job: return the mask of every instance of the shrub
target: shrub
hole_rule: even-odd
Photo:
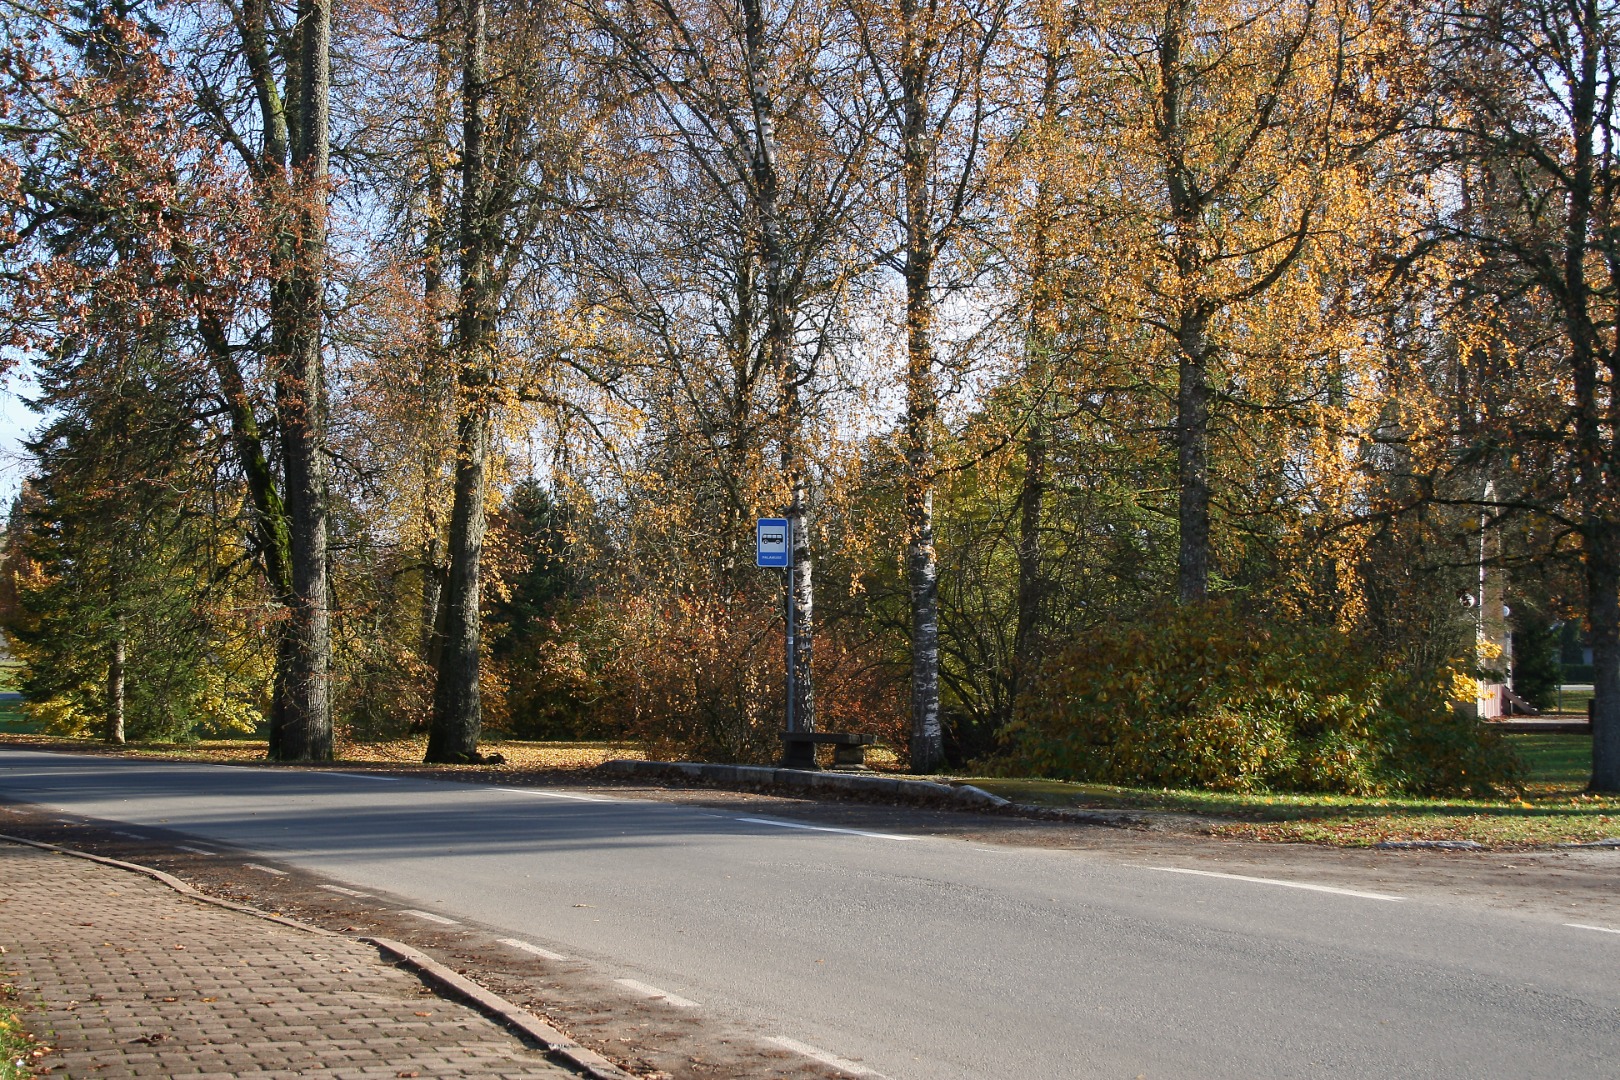
[[[768,764],[781,759],[784,716],[784,640],[780,614],[771,607],[742,597],[686,597],[656,599],[639,596],[601,612],[593,649],[605,658],[600,676],[603,708],[614,731],[641,742],[653,758]],[[881,741],[905,750],[904,687],[896,684],[892,668],[875,646],[849,640],[824,628],[817,631],[814,650],[817,727],[822,730],[852,730],[876,733]]]
[[[1044,670],[1004,737],[1004,767],[1040,775],[1127,785],[1245,791],[1266,789],[1371,795],[1391,789],[1440,792],[1487,788],[1514,778],[1512,755],[1451,709],[1444,690],[1448,673],[1414,676],[1363,652],[1345,635],[1329,629],[1263,622],[1222,601],[1155,611],[1136,624],[1101,629],[1057,656]]]

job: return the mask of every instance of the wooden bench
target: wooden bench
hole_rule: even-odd
[[[834,769],[860,770],[865,768],[864,759],[865,748],[875,742],[875,735],[859,733],[802,732],[783,732],[780,736],[785,745],[781,768],[816,770],[819,766],[816,761],[815,748],[817,744],[831,744],[834,748]]]

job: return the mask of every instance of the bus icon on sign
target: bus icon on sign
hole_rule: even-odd
[[[788,567],[790,563],[790,521],[782,518],[762,518],[757,521],[756,542],[756,564],[760,567]]]

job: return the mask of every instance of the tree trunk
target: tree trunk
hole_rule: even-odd
[[[913,773],[937,772],[945,757],[940,716],[938,570],[934,537],[933,502],[936,474],[934,427],[938,404],[934,377],[932,280],[935,254],[930,184],[931,149],[928,140],[928,110],[929,50],[916,0],[902,0],[901,11],[904,37],[900,69],[902,173],[906,243],[904,272],[907,302],[907,405],[905,421],[906,485],[904,495],[912,650],[910,763]]]
[[[1009,718],[1035,664],[1034,641],[1039,618],[1042,592],[1042,552],[1041,533],[1046,489],[1047,457],[1047,438],[1045,420],[1038,403],[1029,421],[1024,449],[1024,470],[1019,497],[1020,509],[1018,548],[1017,606],[1012,666],[1006,710]]]
[[[1171,218],[1175,227],[1175,261],[1183,305],[1176,330],[1178,384],[1174,433],[1178,465],[1178,520],[1179,528],[1177,596],[1183,604],[1199,602],[1207,596],[1210,566],[1208,431],[1210,415],[1208,312],[1199,291],[1206,260],[1200,246],[1205,198],[1186,159],[1187,136],[1183,114],[1187,93],[1181,48],[1192,14],[1191,0],[1169,0],[1158,48],[1160,105],[1155,137],[1163,154]]]
[[[426,214],[423,262],[423,290],[426,325],[423,329],[424,351],[421,368],[424,422],[433,436],[455,409],[455,386],[447,370],[444,330],[452,310],[446,284],[446,247],[448,227],[446,163],[451,157],[448,135],[452,55],[448,35],[448,1],[438,0],[434,28],[435,53],[431,142],[427,152]],[[443,593],[446,574],[439,507],[444,462],[442,444],[437,437],[424,438],[420,458],[423,537],[420,625],[420,656],[437,672],[440,661]]]
[[[1590,791],[1606,793],[1620,792],[1620,534],[1612,523],[1597,536],[1589,536],[1586,555],[1586,580],[1588,592],[1588,612],[1594,667],[1594,693],[1592,708],[1593,761]]]
[[[1178,462],[1178,512],[1179,532],[1177,594],[1182,603],[1200,602],[1207,596],[1210,571],[1210,539],[1208,453],[1209,402],[1208,347],[1201,318],[1195,315],[1184,320],[1179,342],[1177,413],[1175,432]]]
[[[461,300],[457,346],[460,397],[453,502],[449,548],[450,565],[445,600],[445,628],[439,660],[432,724],[425,761],[455,763],[475,759],[481,728],[479,680],[481,654],[481,559],[485,528],[485,473],[489,439],[493,317],[490,311],[491,237],[488,209],[484,107],[490,90],[486,68],[487,0],[465,0],[466,37],[462,91],[463,117],[461,239]]]
[[[294,252],[287,286],[290,311],[289,347],[275,376],[289,538],[292,592],[289,663],[282,685],[285,696],[279,737],[274,740],[277,756],[284,760],[329,760],[333,752],[328,678],[331,658],[327,564],[327,490],[324,453],[323,321],[329,164],[330,0],[302,0],[299,6],[298,99],[296,134],[291,164],[295,206]]]
[[[111,648],[107,684],[107,703],[108,709],[106,742],[121,745],[125,743],[125,679],[126,645],[123,623],[121,617]]]
[[[814,570],[810,544],[811,517],[808,503],[803,431],[803,378],[794,353],[794,300],[787,279],[780,216],[774,107],[762,65],[766,52],[764,15],[760,0],[743,0],[744,26],[744,57],[752,110],[754,143],[748,150],[752,184],[758,217],[758,245],[766,296],[766,347],[779,382],[781,467],[791,501],[786,514],[790,522],[794,563],[791,595],[796,635],[786,660],[794,674],[795,699],[793,709],[796,731],[815,731],[815,705],[812,669],[814,597]]]

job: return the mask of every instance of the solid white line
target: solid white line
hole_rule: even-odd
[[[602,803],[615,802],[619,800],[592,796],[539,790],[524,788],[498,788],[509,793],[575,801]]]
[[[1562,925],[1567,927],[1616,934],[1620,934],[1620,929],[1616,929],[1605,927],[1583,924],[1567,923]]]
[[[194,854],[211,856],[216,854],[216,852],[193,846],[175,844],[176,849]]]
[[[795,822],[759,817],[740,817],[735,819],[740,822],[759,824],[783,828],[842,834],[898,841],[911,841],[914,837],[844,828],[811,825]]]
[[[243,863],[244,867],[256,870],[276,876],[288,876],[286,871],[281,870],[255,863]]]
[[[886,1080],[881,1074],[856,1062],[839,1057],[831,1053],[784,1036],[771,1036],[764,1040],[852,1075],[860,1077],[872,1077],[878,1080]]]
[[[355,890],[340,886],[325,884],[321,884],[319,888],[342,895],[355,898],[370,898],[373,894]]]
[[[355,778],[391,782],[399,782],[404,778],[372,774],[337,771],[321,774],[349,778]]]
[[[1304,890],[1329,893],[1383,901],[1396,902],[1403,901],[1403,897],[1323,885],[1256,877],[1177,867],[1142,867],[1151,870],[1273,885]]]
[[[414,909],[402,909],[402,913],[414,916],[425,920],[444,925],[459,925],[455,920],[432,913]]]
[[[566,961],[567,957],[520,939],[510,938],[497,939],[501,944],[554,961]]]
[[[614,980],[620,985],[641,996],[658,1000],[673,1007],[684,1008],[698,1007],[699,1003],[685,998],[680,997],[636,980],[623,978]]]

